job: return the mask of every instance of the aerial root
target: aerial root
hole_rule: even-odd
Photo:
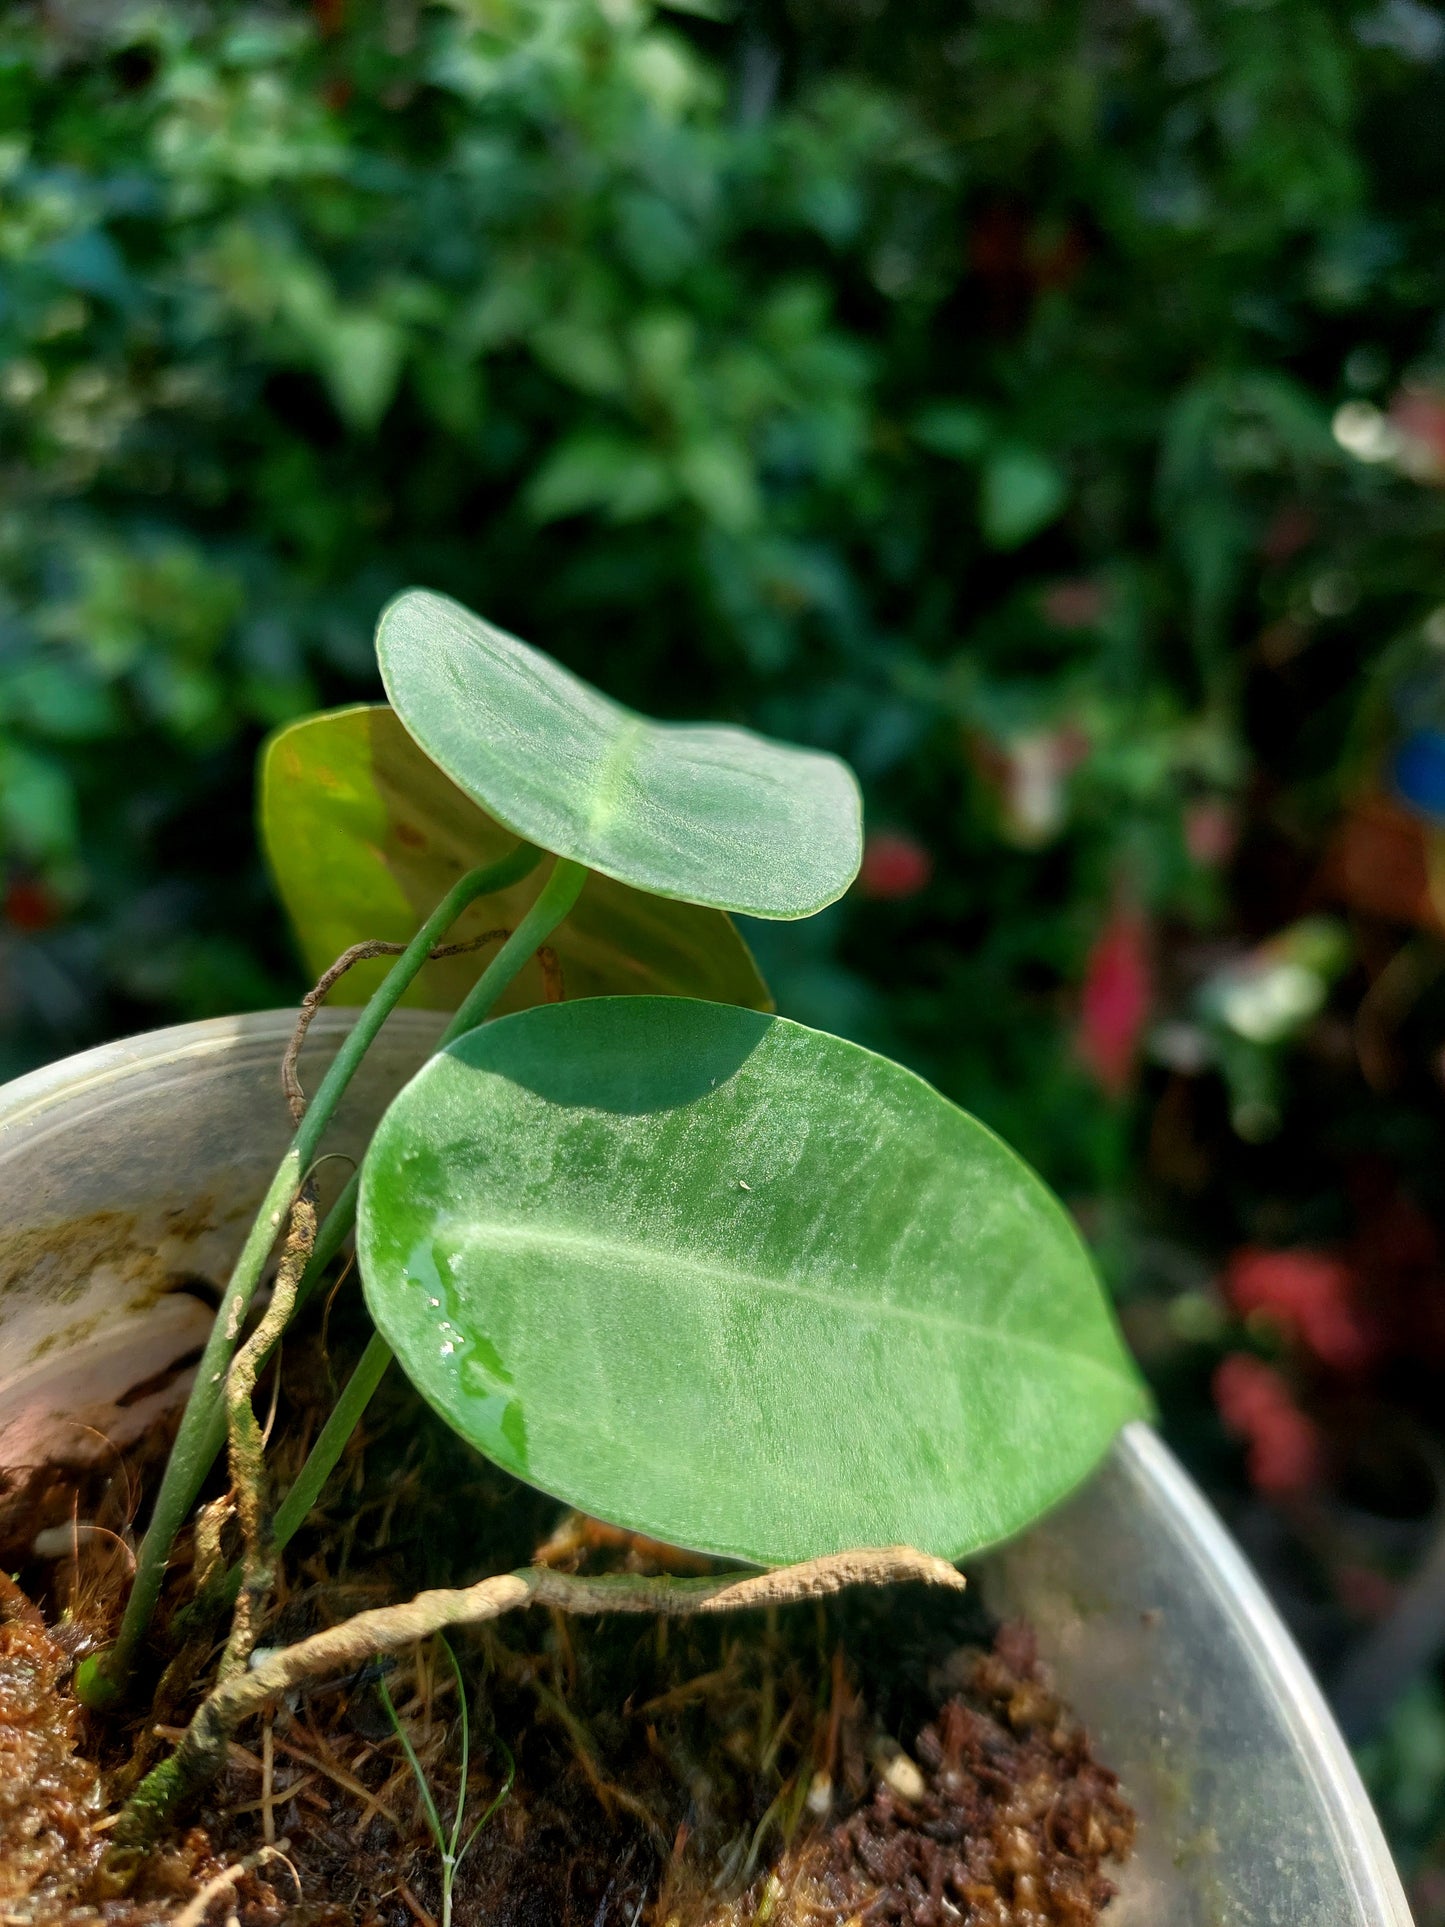
[[[453,1627],[479,1625],[525,1605],[543,1605],[578,1614],[622,1612],[676,1617],[774,1607],[828,1596],[854,1586],[913,1581],[959,1590],[966,1581],[948,1562],[903,1546],[830,1555],[776,1570],[703,1578],[615,1574],[585,1577],[536,1566],[489,1578],[467,1588],[431,1590],[398,1605],[368,1610],[286,1648],[253,1659],[250,1669],[222,1680],[198,1710],[173,1754],[145,1778],[117,1822],[110,1859],[118,1872],[121,1859],[137,1865],[139,1854],[159,1835],[180,1805],[215,1777],[225,1765],[230,1738],[240,1723],[277,1695],[331,1673],[356,1670],[378,1655],[402,1649]]]
[[[315,1185],[309,1181],[301,1189],[294,1204],[270,1302],[252,1334],[234,1355],[225,1386],[231,1479],[243,1541],[243,1574],[231,1631],[221,1668],[222,1681],[243,1670],[255,1644],[256,1630],[273,1578],[264,1458],[264,1437],[252,1405],[256,1381],[267,1355],[283,1333],[294,1310],[298,1289],[317,1238],[317,1206]]]
[[[408,948],[407,944],[376,939],[363,941],[351,946],[328,968],[300,1003],[296,1026],[283,1058],[282,1084],[294,1122],[299,1124],[305,1112],[307,1100],[299,1080],[297,1066],[302,1046],[314,1016],[335,984],[356,964],[378,957],[400,955]],[[506,940],[512,932],[498,927],[467,940],[434,946],[428,953],[428,960],[433,962],[474,951],[492,942]]]

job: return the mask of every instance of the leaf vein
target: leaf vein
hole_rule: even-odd
[[[642,1243],[624,1243],[595,1236],[580,1237],[561,1228],[511,1225],[468,1220],[466,1241],[602,1254],[625,1263],[649,1265],[673,1278],[684,1272],[809,1301],[831,1310],[891,1318],[998,1344],[1014,1345],[1092,1369],[1108,1377],[1129,1383],[1129,1373],[1110,1362],[1004,1325],[990,1325],[894,1301],[866,1300],[799,1281],[753,1272],[693,1254],[664,1251]]]

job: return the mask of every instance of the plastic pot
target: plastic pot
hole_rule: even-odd
[[[1180,1465],[1146,1427],[1124,1433],[1103,1471],[1067,1505],[1017,1542],[979,1562],[974,1576],[992,1607],[1030,1617],[1057,1680],[1140,1811],[1139,1847],[1108,1918],[1117,1927],[1400,1927],[1410,1916],[1379,1828],[1342,1740],[1303,1661],[1237,1549]],[[290,1131],[277,1071],[293,1015],[279,1012],[177,1027],[92,1051],[12,1082],[0,1095],[0,1465],[58,1456],[79,1460],[102,1448],[86,1423],[116,1440],[135,1433],[184,1389],[177,1363],[193,1352],[210,1313],[190,1284],[220,1282]],[[440,1021],[425,1012],[394,1016],[351,1087],[329,1142],[354,1158],[390,1095],[427,1054]],[[350,1019],[324,1011],[313,1026],[302,1074],[310,1089]]]

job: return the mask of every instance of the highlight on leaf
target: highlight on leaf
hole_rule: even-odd
[[[381,615],[376,650],[388,696],[405,727],[433,762],[494,818],[527,840],[617,880],[660,896],[773,919],[797,919],[822,909],[846,891],[861,863],[861,800],[853,773],[835,756],[780,743],[726,724],[656,723],[621,706],[544,654],[443,596],[415,589],[396,598]]]

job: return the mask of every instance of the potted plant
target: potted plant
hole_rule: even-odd
[[[807,916],[847,888],[861,853],[856,786],[842,764],[730,729],[648,724],[444,598],[412,592],[384,612],[377,647],[390,704],[310,718],[278,735],[264,761],[261,822],[280,887],[319,979],[284,1058],[294,1126],[220,1295],[114,1634],[75,1669],[76,1696],[112,1723],[154,1683],[156,1608],[164,1599],[170,1699],[181,1655],[200,1672],[175,1749],[132,1780],[97,1877],[119,1889],[223,1769],[242,1721],[339,1673],[354,1680],[383,1656],[540,1602],[559,1614],[718,1616],[901,1583],[955,1593],[958,1562],[1001,1544],[987,1588],[1036,1624],[1062,1681],[1124,1764],[1145,1825],[1115,1918],[1205,1919],[1224,1895],[1242,1919],[1273,1917],[1282,1876],[1320,1919],[1400,1921],[1404,1910],[1352,1774],[1290,1648],[1186,1485],[1136,1424],[1147,1405],[1079,1237],[1037,1178],[983,1127],[896,1064],[777,1017],[727,913]],[[800,1748],[761,1684],[758,1766],[789,1744],[791,1770],[732,1861],[690,1863],[684,1817],[640,1906],[679,1921],[713,1887],[748,1920],[829,1904],[883,1918],[1086,1919],[1107,1893],[1099,1865],[1127,1836],[1127,1814],[1018,1642],[941,1683],[945,1712],[900,1742],[869,1714],[842,1642],[811,1688],[816,1733]],[[577,1509],[561,1563],[611,1531],[641,1572],[559,1570],[557,1556],[369,1608],[282,1643],[268,1630],[283,1554],[322,1496],[394,1355],[424,1404],[496,1467]],[[214,1235],[258,1189],[253,1156],[229,1169],[196,1105],[181,1125],[134,1082],[183,1059],[261,1156],[275,1133],[244,1088],[267,1025],[253,1023],[12,1089],[0,1167],[12,1189],[28,1177],[62,1275],[83,1221],[94,1293],[94,1224],[62,1180],[76,1137],[36,1175],[64,1111],[91,1107],[87,1182],[114,1186],[113,1154],[138,1167],[109,1255],[155,1240],[140,1220],[164,1196],[174,1243]],[[254,1396],[267,1362],[352,1230],[373,1334],[281,1493]],[[448,1915],[469,1829],[513,1794],[500,1727],[491,1735],[490,1798],[471,1811],[467,1750],[446,1822],[382,1673],[375,1687],[421,1781]],[[955,1811],[969,1744],[1014,1750],[982,1862]],[[21,1413],[53,1417],[64,1383],[30,1329],[0,1403],[0,1448]],[[808,1671],[796,1615],[751,1633],[763,1667]],[[566,1704],[554,1708],[602,1805],[639,1799],[606,1776]],[[353,1024],[313,1016],[346,971],[371,973],[371,997]],[[57,1328],[123,1357],[120,1325],[100,1307]],[[323,1213],[317,1184],[332,1146],[362,1161]],[[464,1748],[478,1683],[444,1646]],[[762,1569],[679,1576],[675,1548]],[[686,1814],[709,1812],[723,1768],[707,1753]],[[177,1192],[208,1198],[203,1232],[177,1232]],[[192,1511],[224,1444],[231,1495]],[[183,1601],[166,1576],[182,1528],[192,1542]],[[176,1294],[134,1291],[122,1316],[150,1318]],[[1107,1476],[1037,1527],[1098,1466],[1125,1425]],[[329,1062],[318,1084],[298,1071],[307,1030]],[[848,1737],[873,1753],[842,1798]],[[452,1013],[447,1023],[393,1011],[407,997]],[[489,1551],[459,1518],[457,1545],[476,1564]],[[874,1612],[902,1615],[912,1592],[883,1592]],[[1154,1780],[1176,1783],[1167,1819]],[[33,1234],[16,1274],[35,1277]]]

